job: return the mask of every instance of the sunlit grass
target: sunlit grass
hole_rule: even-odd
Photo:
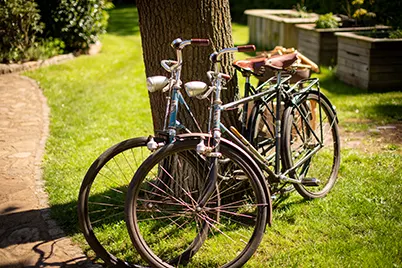
[[[145,135],[153,132],[148,95],[145,86],[145,76],[135,7],[112,9],[109,34],[102,36],[103,49],[101,54],[94,56],[82,56],[63,64],[39,69],[27,74],[39,82],[47,98],[51,111],[50,136],[47,142],[44,166],[44,175],[53,215],[69,235],[74,237],[86,251],[90,250],[77,228],[76,202],[81,181],[92,161],[107,148],[123,139]],[[402,157],[394,153],[399,144],[388,144],[387,151],[380,154],[366,154],[348,149],[342,151],[342,162],[338,181],[333,190],[326,198],[307,202],[295,193],[274,211],[273,227],[267,229],[264,239],[253,258],[247,263],[246,267],[402,267],[402,202],[400,177],[402,173]],[[374,124],[386,124],[402,120],[402,92],[368,93],[341,83],[334,76],[334,72],[324,68],[320,75],[322,89],[337,108],[341,126],[353,131],[367,129]],[[125,234],[123,221],[105,227],[105,238],[109,232],[115,232],[114,237],[122,237],[117,241],[110,241],[110,246],[124,258],[133,259],[133,253],[125,250],[132,245],[123,244]],[[248,44],[248,27],[234,24],[233,28],[235,45]],[[225,253],[222,244],[208,257],[212,259]],[[235,58],[246,58],[246,54],[238,54]]]

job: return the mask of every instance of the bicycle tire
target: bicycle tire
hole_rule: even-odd
[[[276,94],[272,94],[264,98],[255,102],[250,114],[248,121],[248,140],[260,153],[274,164],[273,162],[275,154],[275,127],[276,111],[275,107],[276,103]]]
[[[117,267],[135,267],[135,258],[134,254],[131,260],[122,259],[118,257],[121,250],[128,250],[112,244],[122,240],[120,237],[127,237],[127,240],[122,245],[131,245],[124,222],[124,208],[125,196],[129,182],[139,166],[151,152],[147,149],[148,137],[139,137],[123,141],[113,146],[100,155],[93,163],[88,170],[81,185],[78,200],[78,214],[79,224],[83,234],[87,242],[98,257],[102,259],[108,266]],[[158,143],[164,140],[155,138]]]
[[[225,170],[222,166],[217,177],[219,192],[219,203],[215,201],[217,195],[212,193],[205,207],[199,208],[196,203],[201,199],[207,176],[210,171],[208,166],[209,160],[200,156],[195,156],[195,149],[200,140],[196,138],[175,142],[166,146],[148,158],[139,168],[129,186],[126,203],[126,222],[132,242],[139,253],[152,267],[173,267],[186,264],[190,266],[203,267],[240,267],[252,256],[261,241],[264,232],[270,205],[262,188],[260,180],[248,162],[248,156],[241,155],[240,151],[235,149],[233,145],[221,141],[220,150],[223,156],[238,165],[236,170]],[[175,177],[175,173],[168,173],[161,163],[174,156],[178,166],[182,163],[193,162],[192,167],[202,168],[202,172],[195,170],[186,170],[187,174],[203,174],[195,180],[192,176],[193,185],[198,185],[191,188],[190,183],[184,181],[182,175]],[[160,181],[160,172],[172,180],[163,182],[166,188],[164,191],[154,186],[154,181]],[[221,178],[229,177],[234,181],[239,180],[238,185],[241,189],[234,192],[228,191],[235,189],[233,183],[229,183],[229,187],[225,189],[225,179]],[[232,203],[234,196],[238,198],[248,194],[246,199]],[[219,255],[216,251],[211,254],[212,248],[221,248]],[[241,238],[247,242],[240,242],[240,246],[235,244]],[[185,260],[178,260],[177,253],[179,257],[188,256]],[[220,218],[214,219],[214,215],[219,211]],[[169,237],[163,233],[169,229]],[[237,225],[243,227],[237,231]],[[227,239],[232,242],[226,244]],[[240,222],[246,219],[249,221]]]
[[[304,198],[311,199],[324,197],[332,188],[336,181],[340,165],[340,142],[339,133],[336,115],[328,99],[323,94],[316,91],[311,91],[300,95],[294,105],[287,108],[284,113],[284,121],[282,145],[283,150],[282,154],[283,162],[285,169],[291,169],[299,161],[305,157],[307,160],[289,174],[295,178],[306,182],[302,184],[295,183],[294,187]],[[321,141],[323,147],[314,153],[314,148],[318,148]],[[315,184],[313,180],[320,181]],[[310,152],[312,157],[307,157]]]

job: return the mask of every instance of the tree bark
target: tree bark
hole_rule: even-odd
[[[148,1],[142,0],[136,0],[139,16],[139,21],[146,76],[163,75],[169,76],[160,65],[160,61],[164,59],[175,59],[176,55],[170,44],[174,39],[179,38],[183,40],[195,38],[208,38],[212,44],[207,47],[186,46],[183,50],[183,61],[182,78],[183,84],[189,81],[198,80],[210,84],[205,73],[212,68],[209,56],[214,51],[233,46],[230,12],[228,0],[199,0],[195,1],[181,0]],[[149,93],[155,131],[163,128],[166,100],[166,96],[160,92]],[[189,99],[183,90],[182,92],[201,126],[206,131],[209,112],[207,108],[210,104],[208,100]],[[233,100],[237,92],[236,86],[237,80],[231,67],[233,55],[225,55],[222,65],[222,72],[234,76],[228,84],[228,89],[222,92],[222,101],[226,103]],[[179,112],[179,120],[191,130],[197,132],[186,112],[182,108]],[[223,122],[227,125],[236,125],[236,111],[222,113]]]

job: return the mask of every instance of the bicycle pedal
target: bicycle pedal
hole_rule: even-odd
[[[320,181],[318,179],[314,178],[304,178],[301,180],[301,184],[305,186],[318,186],[320,185]]]

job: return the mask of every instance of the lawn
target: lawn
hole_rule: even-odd
[[[78,229],[76,213],[77,195],[82,180],[88,168],[98,155],[112,145],[122,140],[152,133],[151,112],[145,82],[145,74],[142,59],[141,44],[135,7],[112,9],[108,34],[102,36],[103,52],[95,56],[81,56],[69,62],[39,69],[25,74],[38,81],[46,97],[51,110],[50,135],[47,141],[44,162],[44,177],[52,208],[52,215],[64,229],[89,255],[93,256]],[[342,162],[338,181],[332,192],[325,199],[305,201],[295,193],[275,210],[272,228],[267,228],[264,239],[253,258],[247,263],[246,267],[402,267],[402,188],[400,179],[402,172],[402,148],[398,141],[390,143],[370,144],[378,150],[363,150],[344,147],[342,151]],[[319,75],[322,89],[337,108],[341,128],[349,135],[365,132],[380,125],[402,123],[402,92],[368,93],[343,84],[335,78],[333,70],[324,67]],[[247,27],[233,23],[235,44],[247,43]],[[377,134],[367,134],[366,139],[375,139]],[[119,254],[124,257],[126,252],[122,249]]]

